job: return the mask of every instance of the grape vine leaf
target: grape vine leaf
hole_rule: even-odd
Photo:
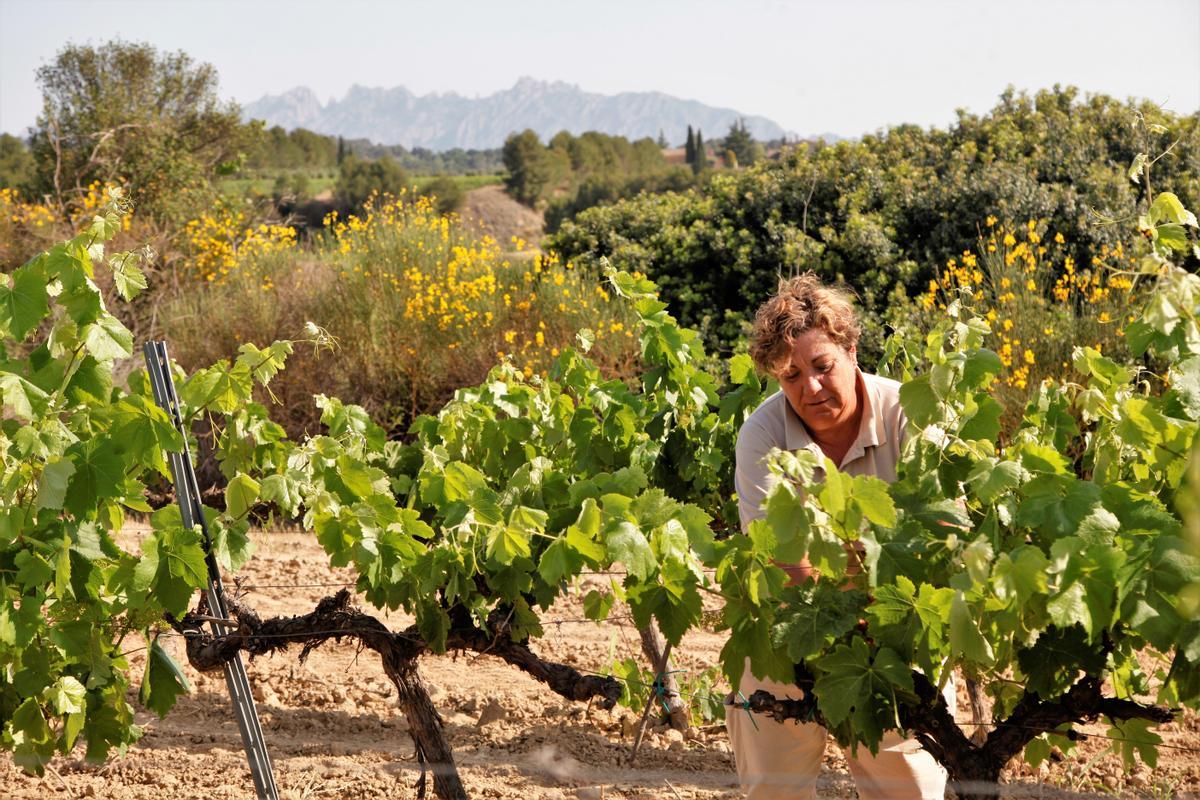
[[[17,416],[26,420],[33,420],[37,412],[46,402],[47,394],[25,378],[9,372],[0,372],[0,398],[5,406],[9,407]]]
[[[124,460],[117,452],[118,443],[111,439],[97,437],[77,442],[68,449],[66,455],[72,459],[75,467],[64,498],[64,508],[79,519],[95,509],[98,499],[116,497],[123,493],[125,466]]]
[[[46,692],[45,696],[47,701],[57,714],[63,715],[82,712],[86,706],[86,689],[75,677],[68,675],[63,675]]]
[[[82,330],[83,343],[89,353],[99,361],[104,362],[130,356],[132,352],[132,334],[113,314],[103,313],[95,321],[88,324]]]
[[[642,531],[634,524],[625,519],[609,525],[605,537],[606,546],[611,561],[623,563],[631,575],[643,581],[651,575],[658,566],[648,541]]]
[[[163,719],[174,705],[178,696],[191,691],[190,685],[181,668],[161,646],[156,636],[151,643],[148,652],[146,666],[139,694],[139,699],[142,705],[158,714]]]
[[[775,646],[784,650],[793,661],[799,663],[819,653],[841,636],[854,629],[858,622],[860,609],[865,603],[864,593],[851,590],[845,591],[828,581],[817,583],[815,587],[792,602],[787,602],[779,614],[778,620],[772,629],[772,636]]]
[[[880,711],[877,696],[892,697],[897,689],[913,693],[913,681],[910,669],[894,651],[887,647],[880,648],[873,657],[865,640],[855,636],[848,645],[840,644],[829,654],[816,660],[814,664],[821,672],[814,685],[818,700],[818,706],[830,725],[837,726],[850,717],[853,711]]]
[[[994,662],[995,656],[991,645],[981,632],[976,617],[968,606],[962,592],[956,592],[951,604],[949,615],[949,642],[952,653],[958,654],[978,664],[989,665]]]
[[[34,774],[41,775],[44,767],[52,758],[56,748],[56,738],[48,724],[36,699],[28,696],[14,711],[10,723],[11,737],[14,745],[13,754],[14,764]]]
[[[228,482],[225,491],[226,509],[228,514],[235,519],[240,519],[244,517],[258,500],[261,490],[260,484],[252,478],[242,473],[238,473],[235,477]]]
[[[49,312],[48,297],[45,277],[39,263],[35,261],[19,268],[11,274],[11,286],[0,284],[0,335],[11,338],[19,342],[24,340],[27,336]]]
[[[63,505],[70,479],[75,474],[75,466],[73,462],[67,459],[58,458],[47,462],[39,479],[36,505],[38,509],[60,509]]]
[[[1158,752],[1157,746],[1163,742],[1162,737],[1150,729],[1155,723],[1149,720],[1137,719],[1122,720],[1113,718],[1107,735],[1113,741],[1110,750],[1121,758],[1127,773],[1132,771],[1136,764],[1136,759],[1140,757],[1143,762],[1152,769],[1157,766]]]
[[[111,260],[113,285],[116,290],[124,300],[129,301],[133,299],[143,290],[148,289],[148,283],[145,275],[138,264],[138,259],[132,254],[126,253],[124,254],[115,254]]]

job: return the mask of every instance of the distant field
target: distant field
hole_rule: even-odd
[[[500,173],[495,174],[479,175],[458,175],[450,176],[458,185],[461,190],[468,191],[490,185],[499,184],[503,182],[505,175]]]
[[[226,178],[220,181],[219,187],[222,194],[237,196],[253,193],[264,195],[269,195],[273,192],[277,175]],[[308,190],[310,194],[316,194],[333,188],[337,180],[329,172],[319,176],[308,175]]]

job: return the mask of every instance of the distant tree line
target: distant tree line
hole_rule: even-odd
[[[26,190],[34,183],[36,175],[36,163],[27,142],[19,137],[4,132],[0,137],[0,189],[8,188],[22,190]]]
[[[534,131],[527,130],[507,138],[502,152],[504,165],[507,169],[506,188],[515,199],[532,207],[545,207],[548,230],[555,230],[561,223],[585,208],[635,195],[641,192],[681,191],[695,184],[695,178],[690,169],[668,163],[658,142],[648,137],[631,142],[624,137],[589,131],[578,136],[565,131],[557,134],[544,145]]]
[[[500,148],[489,150],[466,150],[459,148],[438,152],[422,148],[407,149],[399,145],[379,145],[364,139],[350,139],[319,134],[300,128],[291,131],[275,126],[264,131],[244,161],[245,169],[272,172],[282,170],[306,169],[319,171],[338,168],[348,156],[364,162],[388,158],[411,175],[451,175],[496,174],[504,169]]]
[[[337,137],[325,136],[300,128],[288,132],[280,125],[262,130],[241,165],[246,169],[268,171],[291,170],[333,170],[339,163],[339,142]],[[252,126],[262,128],[261,122],[251,122]]]
[[[345,154],[355,156],[361,159],[391,158],[413,175],[488,175],[503,172],[504,166],[500,149],[469,149],[455,148],[444,151],[435,151],[419,147],[408,149],[400,145],[379,145],[364,139],[343,139]]]
[[[532,129],[509,136],[503,149],[504,165],[508,172],[506,186],[512,197],[532,207],[544,207],[548,232],[557,231],[563,223],[586,209],[647,193],[679,192],[701,184],[714,164],[710,149],[716,153],[721,166],[729,170],[751,165],[765,157],[764,145],[753,139],[742,119],[733,123],[725,137],[707,144],[701,131],[688,126],[683,165],[669,161],[664,154],[670,147],[661,131],[657,140],[645,138],[631,142],[624,137],[589,131],[576,137],[564,130],[544,144]]]

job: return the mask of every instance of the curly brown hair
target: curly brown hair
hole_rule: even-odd
[[[769,375],[778,375],[788,365],[796,338],[812,328],[819,327],[827,333],[832,341],[848,351],[857,345],[862,329],[853,305],[854,294],[846,287],[826,285],[811,271],[789,279],[781,279],[777,291],[756,312],[749,353],[759,369]]]

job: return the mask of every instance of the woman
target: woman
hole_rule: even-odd
[[[777,378],[782,390],[764,401],[745,422],[738,434],[735,481],[742,529],[766,514],[761,506],[772,481],[763,459],[773,447],[791,451],[806,449],[829,459],[843,472],[894,481],[906,422],[899,400],[899,383],[859,370],[855,352],[862,329],[847,291],[824,285],[812,272],[780,283],[777,293],[764,303],[756,315],[750,354],[760,370]],[[827,735],[824,728],[816,724],[779,723],[761,714],[752,722],[748,714],[727,714],[727,721],[740,781],[750,800],[813,797]],[[861,748],[857,757],[846,755],[861,798],[942,799],[946,773],[918,743],[893,732],[885,737],[876,756]],[[738,690],[744,697],[761,688],[779,697],[800,697],[798,687],[755,678],[747,667]],[[783,567],[795,582],[811,576],[814,571],[807,561]],[[952,688],[947,698],[953,711]]]

